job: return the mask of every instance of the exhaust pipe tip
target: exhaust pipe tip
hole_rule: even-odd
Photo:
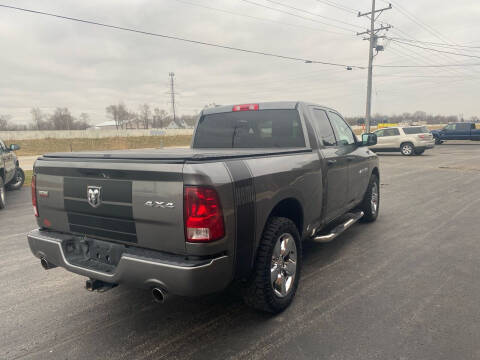
[[[167,297],[167,293],[164,289],[156,287],[152,289],[152,295],[155,302],[159,303],[163,303],[166,301]]]
[[[86,290],[91,291],[95,290],[94,289],[94,280],[90,279],[89,279],[87,280],[86,281],[85,286]]]
[[[48,261],[47,259],[42,257],[40,260],[41,264],[42,267],[46,270],[48,270],[56,267],[57,266],[49,262]]]

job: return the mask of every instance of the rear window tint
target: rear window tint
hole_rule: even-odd
[[[243,111],[212,114],[202,116],[197,125],[193,147],[196,148],[291,148],[306,147],[301,121],[297,110],[261,110],[259,111]]]
[[[429,129],[423,126],[421,127],[409,127],[403,128],[404,133],[407,134],[414,134],[429,133]]]

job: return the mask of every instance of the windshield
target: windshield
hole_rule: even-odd
[[[220,113],[202,116],[197,125],[193,147],[196,148],[301,148],[306,146],[300,118],[297,110],[275,110],[243,111]]]

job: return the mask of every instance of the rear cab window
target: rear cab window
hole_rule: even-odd
[[[408,135],[412,134],[416,134],[429,133],[429,129],[424,126],[419,126],[415,127],[407,127],[403,128],[404,133]]]
[[[199,121],[196,130],[193,145],[194,148],[304,148],[306,145],[303,129],[298,110],[294,109],[264,109],[266,110],[248,111],[239,111],[218,113],[203,115]]]

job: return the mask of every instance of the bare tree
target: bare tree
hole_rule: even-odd
[[[6,115],[0,115],[0,131],[4,131],[9,130],[9,120],[12,118],[10,117],[12,116],[4,114]]]
[[[152,127],[159,128],[167,127],[168,115],[167,111],[163,110],[164,109],[155,108],[153,112]]]
[[[106,108],[106,111],[109,116],[115,121],[116,128],[118,129],[119,127],[123,129],[126,124],[127,126],[127,122],[131,120],[131,115],[127,109],[124,103],[120,103],[117,105],[111,105]]]
[[[35,107],[31,109],[31,113],[33,122],[33,124],[32,128],[36,128],[36,130],[40,130],[44,119],[44,115],[39,107]]]
[[[144,104],[139,106],[139,120],[143,123],[143,127],[144,129],[148,129],[149,127],[149,123],[151,122],[152,114],[152,110],[151,112],[150,107],[148,104]]]
[[[54,114],[51,115],[49,119],[53,126],[55,130],[74,130],[75,128],[75,120],[68,109],[69,108],[57,108],[54,113]]]

